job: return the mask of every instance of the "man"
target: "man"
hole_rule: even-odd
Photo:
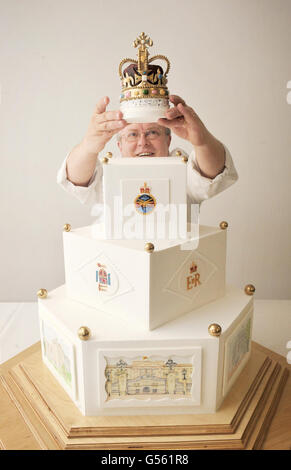
[[[118,133],[118,146],[123,157],[163,157],[173,155],[169,151],[171,139],[171,131],[180,137],[190,142],[194,146],[187,165],[187,185],[188,203],[200,203],[224,190],[237,180],[238,176],[229,153],[222,143],[215,138],[208,130],[191,107],[187,106],[184,100],[178,96],[172,94],[169,98],[173,106],[167,112],[165,118],[159,120],[155,123],[128,124],[123,118],[121,111],[106,111],[110,100],[106,96],[98,102],[86,133],[81,143],[74,148],[66,159],[58,173],[58,183],[66,190],[77,197],[80,202],[90,204],[102,203],[102,165],[97,157],[114,134]]]

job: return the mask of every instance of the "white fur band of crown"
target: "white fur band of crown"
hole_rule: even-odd
[[[154,99],[137,99],[125,102],[122,103],[120,107],[122,109],[131,109],[148,108],[146,109],[159,108],[157,109],[163,108],[168,109],[169,107],[169,102],[163,99],[156,99],[152,98]]]
[[[137,123],[146,122],[150,123],[155,122],[160,118],[165,118],[166,111],[169,109],[169,101],[160,99],[137,99],[139,100],[123,101],[120,105],[120,109],[123,114],[123,118],[129,123]]]

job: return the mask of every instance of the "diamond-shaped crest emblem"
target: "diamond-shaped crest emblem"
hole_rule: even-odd
[[[80,266],[76,268],[75,273],[78,273],[80,280],[85,288],[90,292],[90,296],[94,295],[102,304],[109,301],[132,290],[132,286],[126,278],[112,262],[107,255],[101,252],[95,257],[87,261]]]
[[[164,290],[171,292],[192,302],[199,294],[202,290],[207,289],[207,283],[217,270],[217,266],[207,258],[196,250],[189,255],[189,256],[177,270],[171,278]]]

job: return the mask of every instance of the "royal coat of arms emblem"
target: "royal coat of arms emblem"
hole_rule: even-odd
[[[109,285],[110,286],[111,284],[111,278],[110,273],[107,272],[106,266],[99,263],[97,263],[96,277],[96,281],[98,285],[98,290],[101,291],[106,291]]]
[[[192,288],[200,285],[201,283],[200,279],[200,275],[198,272],[198,268],[197,264],[193,261],[190,267],[190,275],[187,276],[187,290],[193,289]]]
[[[150,188],[148,187],[146,182],[145,182],[143,187],[140,188],[140,194],[135,198],[134,203],[136,210],[140,213],[144,215],[151,213],[154,209],[156,205],[156,200],[152,194],[150,194]]]

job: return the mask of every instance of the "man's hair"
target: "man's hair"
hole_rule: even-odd
[[[165,130],[165,135],[171,135],[171,129],[166,127]],[[121,134],[119,131],[116,135],[117,142],[118,141],[122,140],[121,139]]]

